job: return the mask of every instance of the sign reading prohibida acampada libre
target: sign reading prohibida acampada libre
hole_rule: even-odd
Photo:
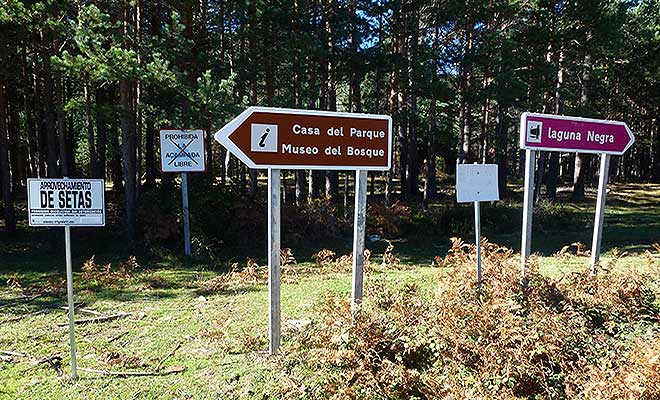
[[[105,226],[104,180],[100,179],[28,179],[28,209],[30,226]]]

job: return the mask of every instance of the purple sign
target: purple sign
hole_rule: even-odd
[[[624,122],[592,119],[585,118],[531,113],[526,112],[521,115],[520,136],[520,145],[521,149],[570,152],[595,153],[621,155],[630,148],[634,141],[633,134]]]

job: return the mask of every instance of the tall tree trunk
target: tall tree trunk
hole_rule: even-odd
[[[19,117],[19,94],[14,86],[8,86],[6,95],[8,102],[7,112],[8,120],[8,129],[7,129],[9,144],[10,161],[12,192],[16,192],[20,190],[24,177],[24,172],[21,166],[22,162],[19,147],[20,124]]]
[[[125,205],[126,218],[128,238],[132,242],[136,239],[137,229],[136,167],[135,135],[134,118],[131,99],[132,87],[131,82],[124,78],[120,80],[120,99],[121,115],[120,119],[122,140],[122,152]]]
[[[427,144],[428,148],[427,152],[425,174],[424,199],[424,204],[434,199],[435,199],[437,191],[436,172],[435,135],[437,130],[436,107],[435,90],[431,97],[429,107],[429,130],[427,140]],[[434,69],[433,88],[435,89],[436,77]]]
[[[470,144],[471,136],[470,132],[471,112],[470,102],[468,98],[468,94],[471,86],[471,63],[468,59],[472,51],[472,24],[470,15],[465,15],[466,20],[464,28],[464,36],[463,40],[464,52],[460,67],[459,80],[459,117],[460,127],[458,153],[458,163],[465,163],[469,161]]]
[[[106,175],[107,155],[107,144],[108,140],[107,135],[107,115],[106,117],[108,102],[107,96],[108,97],[106,89],[99,88],[96,92],[96,100],[97,104],[96,121],[97,138],[96,142],[97,154],[97,168],[95,172],[96,177],[105,179]]]
[[[96,150],[94,126],[94,118],[92,114],[92,105],[91,90],[89,84],[89,78],[86,76],[83,86],[83,92],[85,100],[85,116],[87,132],[87,142],[90,160],[89,171],[90,175],[97,177],[96,173],[98,172],[98,160]]]
[[[25,117],[25,123],[27,142],[27,149],[29,170],[28,173],[29,177],[37,177],[38,175],[36,139],[37,131],[35,126],[34,107],[34,101],[27,86],[23,98],[24,102],[23,102]],[[30,65],[27,61],[27,54],[26,46],[23,46],[21,54],[22,70],[23,80],[31,86],[33,86],[35,78],[30,67]],[[34,86],[32,92],[34,94]]]
[[[425,173],[424,200],[425,204],[434,199],[435,199],[437,191],[436,172],[435,136],[437,129],[437,123],[436,110],[437,104],[436,93],[438,89],[438,62],[436,57],[433,57],[431,62],[432,70],[431,95],[429,107],[429,129],[427,141],[428,148],[427,153]],[[439,50],[439,27],[436,20],[434,23],[432,49],[434,53]]]
[[[660,183],[660,109],[657,109],[654,121],[654,126],[652,136],[652,149],[653,157],[652,172],[651,176],[654,183]]]
[[[496,155],[496,161],[498,165],[498,185],[500,198],[506,198],[508,195],[507,183],[508,169],[507,157],[508,129],[508,121],[506,116],[506,112],[500,101],[498,101],[496,119],[496,140],[497,142],[495,147]]]
[[[408,117],[408,149],[406,168],[406,190],[407,196],[412,197],[417,196],[419,188],[419,169],[418,154],[417,131],[418,124],[417,95],[417,75],[419,31],[420,18],[418,8],[413,6],[409,53],[409,65],[407,69],[409,94],[408,95],[409,102],[408,107],[409,112]]]
[[[557,188],[560,176],[560,152],[551,152],[549,157],[548,174],[546,181],[546,194],[549,199],[555,199],[557,194]],[[564,78],[564,52],[563,48],[560,48],[559,53],[559,58],[558,62],[559,66],[557,74],[557,80],[554,99],[554,114],[561,115],[563,111],[563,101],[562,94]]]
[[[155,145],[155,138],[158,133],[155,127],[153,117],[149,116],[146,121],[145,144],[145,189],[150,189],[155,187],[156,174]],[[207,147],[210,147],[211,143],[207,143]]]
[[[300,207],[304,204],[304,200],[306,197],[306,177],[305,179],[306,171],[304,170],[295,170],[295,196],[296,206]]]
[[[326,109],[330,111],[336,111],[335,65],[335,56],[334,31],[333,20],[335,12],[335,0],[328,0],[324,17],[324,21],[326,38],[326,49],[327,53],[326,60],[326,93],[327,97],[326,104]],[[326,177],[325,194],[334,201],[338,200],[339,184],[338,171],[331,170],[325,173]]]
[[[257,18],[256,1],[252,0],[249,3],[249,50],[250,86],[250,105],[257,105],[258,101],[257,96],[258,83],[257,66],[261,64],[257,61],[259,57],[256,48],[258,38],[257,29]],[[258,171],[255,169],[249,169],[249,194],[253,195],[257,192],[258,178]]]
[[[488,99],[486,98],[482,104],[481,115],[480,133],[479,156],[479,161],[485,164],[487,161],[488,143],[488,139],[487,130],[489,119]],[[484,90],[487,85],[487,77],[484,80]]]
[[[136,205],[139,201],[142,184],[142,146],[143,126],[142,103],[142,82],[138,76],[134,84],[132,100],[135,119],[134,123],[135,147],[136,156],[135,163],[135,199]],[[135,26],[135,34],[136,60],[139,68],[142,63],[141,55],[142,53],[142,24],[143,0],[135,0],[134,20]]]
[[[134,94],[134,84],[126,77],[122,77],[119,81],[120,119],[122,142],[122,152],[125,206],[127,232],[129,241],[129,246],[134,246],[137,235],[137,209],[136,154],[135,111],[133,108],[134,102],[132,98]],[[129,34],[128,30],[130,11],[130,5],[122,0],[120,14],[123,25],[122,29],[125,37]]]
[[[70,114],[65,114],[66,128],[66,142],[69,144],[66,148],[67,153],[63,156],[67,159],[68,172],[70,177],[77,177],[76,151],[77,151],[76,146],[77,141],[74,126],[74,118],[71,112]],[[64,98],[72,98],[72,84],[70,80],[66,80],[66,86],[62,88],[65,89]]]
[[[59,148],[61,172],[63,176],[69,176],[69,167],[67,146],[66,117],[64,111],[64,96],[62,86],[62,76],[61,71],[57,70],[55,74],[55,89],[57,117],[57,126],[59,142]],[[73,146],[73,143],[68,144]]]
[[[46,165],[45,136],[44,99],[42,95],[42,84],[43,66],[38,62],[38,58],[35,54],[33,66],[34,97],[33,95],[35,114],[35,132],[33,144],[35,148],[34,152],[36,165],[37,165],[37,176],[41,178],[46,178]],[[32,39],[36,42],[39,40],[36,36]]]
[[[584,185],[585,187],[585,180],[586,166],[588,162],[586,155],[580,153],[576,153],[575,157],[572,201],[580,201],[584,200],[585,194]],[[582,90],[580,103],[583,116],[589,116],[588,105],[589,107],[590,88],[592,59],[590,54],[586,54],[584,58],[584,69],[582,77]]]
[[[537,168],[535,182],[535,187],[533,193],[533,200],[535,204],[540,197],[540,194],[543,181],[544,171],[546,167],[546,159],[547,151],[540,151],[539,154],[538,161],[536,162]]]
[[[392,71],[390,78],[389,112],[393,119],[395,119],[398,112],[398,88],[396,76],[396,72]],[[392,154],[392,161],[393,165],[391,167],[385,174],[385,205],[388,206],[391,204],[391,197],[394,191],[393,184],[393,178],[395,173],[396,153]],[[399,126],[393,121],[393,140],[394,142],[399,135],[398,134]],[[393,149],[396,149],[396,141],[393,145]]]
[[[44,101],[45,107],[45,122],[47,153],[47,173],[48,177],[54,177],[58,176],[57,163],[57,150],[59,145],[56,136],[55,116],[53,96],[54,94],[52,80],[52,74],[50,58],[50,43],[44,46],[47,49],[42,52],[43,62]],[[42,42],[45,40],[43,30],[42,32]]]
[[[301,108],[302,103],[301,98],[302,85],[301,83],[300,58],[301,49],[296,45],[293,52],[294,63],[293,64],[293,87],[292,87],[294,103],[295,108]],[[306,171],[302,170],[295,170],[295,203],[297,207],[301,207],[305,202],[307,188]],[[291,24],[295,32],[299,31],[300,27],[300,17],[299,2],[294,2]]]
[[[8,102],[7,98],[8,84],[7,80],[0,80],[0,173],[4,211],[5,227],[8,233],[14,232],[16,228],[13,200],[12,186],[10,164],[10,158],[8,138],[7,116]]]

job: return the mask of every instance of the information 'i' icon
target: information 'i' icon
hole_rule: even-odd
[[[251,124],[251,150],[254,152],[277,152],[278,140],[278,129],[277,125],[269,124]]]

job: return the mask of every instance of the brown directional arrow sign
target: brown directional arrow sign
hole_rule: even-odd
[[[250,107],[215,134],[215,139],[251,168],[308,169],[337,170],[389,170],[391,165],[392,146],[391,117],[386,115],[359,114],[321,111],[259,107]]]

